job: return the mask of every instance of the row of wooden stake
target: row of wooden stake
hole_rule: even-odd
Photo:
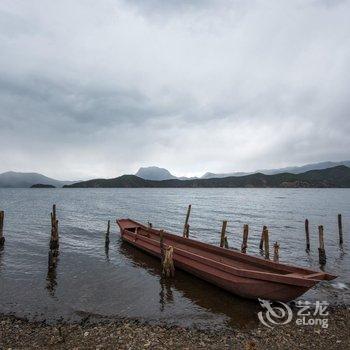
[[[269,244],[269,233],[267,227],[263,226],[259,247],[260,251],[266,259],[270,259]],[[318,226],[319,236],[319,263],[323,266],[326,262],[326,257],[324,241],[324,229],[322,225]],[[222,224],[221,234],[220,241],[220,247],[225,248],[229,248],[226,232],[227,224],[226,219]],[[248,246],[247,243],[248,241],[249,227],[247,223],[243,227],[243,241],[241,247],[241,252],[246,254]],[[183,232],[183,237],[189,238],[189,220],[191,209],[191,205],[189,205],[186,216]],[[306,245],[306,252],[310,253],[310,243],[309,222],[307,218],[305,221]],[[341,214],[338,214],[338,220],[339,242],[340,247],[344,246],[343,245],[343,239],[342,218]],[[280,246],[278,242],[275,242],[273,248],[274,246],[274,253],[273,260],[278,263],[279,260],[279,250]]]
[[[261,239],[259,247],[261,252],[264,253],[265,258],[268,259],[270,258],[269,247],[269,235],[267,227],[263,225],[263,229]],[[220,247],[228,249],[229,248],[227,234],[226,236],[227,222],[225,219],[222,224],[221,234],[220,241]],[[243,241],[241,247],[241,252],[246,254],[248,246],[247,241],[248,243],[249,227],[247,223],[243,227]],[[183,232],[183,238],[189,238],[189,230],[190,226],[189,223],[189,219],[192,206],[189,204],[187,212]],[[274,247],[274,256],[273,261],[278,262],[279,260],[279,246],[278,242],[275,242]]]
[[[320,264],[324,265],[326,262],[326,255],[324,241],[324,230],[323,225],[319,225],[318,227],[319,239],[319,249],[318,247],[319,255],[319,260]],[[339,245],[342,249],[343,243],[343,236],[342,219],[342,215],[338,213],[338,225],[339,241]],[[305,221],[306,248],[306,252],[309,253],[310,251],[310,241],[309,222],[307,218]]]
[[[49,257],[49,268],[54,268],[56,265],[58,254],[59,243],[58,224],[58,220],[56,214],[56,206],[54,203],[51,215],[51,233]],[[269,244],[269,233],[267,227],[263,226],[259,248],[264,255],[266,259],[270,259]],[[320,264],[326,264],[326,257],[324,241],[324,229],[322,225],[318,226],[319,238],[319,260]],[[220,243],[220,247],[229,249],[227,234],[226,236],[227,221],[225,220],[222,225]],[[247,243],[248,241],[249,227],[247,223],[243,227],[243,241],[241,247],[241,252],[246,254],[248,246]],[[191,205],[189,205],[186,216],[183,232],[183,237],[188,238],[190,229],[189,220],[191,209]],[[4,211],[0,211],[0,247],[4,246],[5,239],[3,235],[4,219]],[[307,218],[305,222],[306,248],[306,252],[310,252],[310,239],[309,222]],[[339,245],[342,247],[343,243],[343,237],[342,218],[341,214],[338,214]],[[273,260],[278,263],[279,260],[279,251],[280,245],[275,241],[274,248],[274,255]],[[105,239],[105,245],[107,249],[109,245],[110,221],[109,219]],[[162,256],[162,265],[166,261],[164,253]],[[161,246],[163,241],[161,236]],[[148,224],[151,228],[152,224]],[[168,253],[168,259],[170,254]]]
[[[57,260],[59,243],[58,237],[58,221],[56,215],[56,206],[54,203],[51,215],[51,234],[49,260],[49,266],[55,265]],[[172,261],[172,253],[171,249],[165,250],[163,244],[163,234],[161,233],[160,241],[161,247],[161,253],[163,272],[167,275],[174,275],[174,269]],[[263,226],[259,247],[261,253],[264,254],[265,259],[270,259],[269,242],[269,232],[266,226]],[[322,225],[318,226],[319,236],[319,260],[320,264],[326,264],[326,256],[324,242],[324,230]],[[227,249],[229,248],[227,235],[226,236],[227,221],[224,220],[222,226],[220,242],[220,246]],[[247,253],[248,243],[249,227],[246,223],[243,227],[243,241],[241,247],[241,253]],[[191,205],[189,205],[186,216],[183,232],[183,237],[189,238],[189,231],[190,229],[189,220],[191,209]],[[310,253],[310,241],[309,222],[307,218],[305,221],[306,247],[306,251]],[[339,245],[343,246],[342,216],[338,213]],[[3,230],[4,212],[0,211],[0,245],[4,243]],[[279,260],[279,250],[280,246],[278,242],[275,242],[273,259],[277,263]],[[109,246],[110,220],[108,220],[107,230],[105,238],[105,245],[107,249]],[[152,228],[152,224],[150,222],[148,227]]]
[[[51,236],[50,240],[49,251],[48,264],[49,270],[51,270],[55,268],[57,263],[59,243],[58,224],[58,222],[56,214],[56,206],[54,203],[53,208],[51,214]],[[0,211],[0,248],[3,247],[3,246],[5,242],[5,238],[3,234],[4,220],[5,214],[4,216],[4,211]]]

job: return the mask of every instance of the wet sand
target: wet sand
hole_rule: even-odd
[[[85,319],[79,323],[68,324],[60,323],[49,325],[43,322],[39,323],[4,315],[0,316],[0,349],[117,349],[246,349],[350,349],[349,331],[350,327],[350,308],[337,308],[330,310],[329,327],[325,329],[318,326],[298,326],[292,323],[270,329],[262,325],[253,330],[215,329],[200,330],[195,328],[185,328],[174,326],[144,324],[136,320],[127,320],[101,321],[97,323],[92,323]]]

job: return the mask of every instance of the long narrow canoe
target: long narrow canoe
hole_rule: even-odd
[[[187,238],[182,237],[163,231],[164,246],[173,246],[173,258],[175,267],[186,271],[232,293],[246,298],[255,299],[259,298],[263,299],[283,301],[289,301],[298,297],[322,280],[333,280],[336,276],[307,269],[274,262],[257,257],[251,256],[232,250],[218,247]],[[152,229],[138,222],[128,219],[121,219],[116,221],[120,228],[122,239],[144,251],[160,258],[160,230]]]

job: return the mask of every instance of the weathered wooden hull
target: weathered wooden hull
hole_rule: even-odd
[[[321,272],[316,272],[311,270],[277,263],[251,256],[235,251],[210,245],[187,238],[180,237],[169,233],[163,232],[165,246],[172,246],[174,250],[173,258],[175,266],[232,293],[246,298],[255,299],[259,298],[271,300],[288,301],[295,299],[322,280],[329,280],[337,277]],[[161,258],[159,236],[160,230],[150,229],[140,223],[127,219],[117,220],[121,232],[121,236],[123,240],[156,257]]]

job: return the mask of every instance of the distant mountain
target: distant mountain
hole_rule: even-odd
[[[262,173],[266,175],[270,175],[288,172],[289,173],[297,174],[305,172],[311,170],[320,170],[342,165],[350,167],[350,161],[341,161],[337,162],[325,161],[327,162],[322,162],[303,165],[304,166],[294,166],[282,168],[270,169],[264,169],[251,172],[240,172],[218,173],[207,172],[199,178],[202,179],[221,178],[235,176],[235,177],[244,176],[257,173]],[[141,167],[135,175],[141,178],[148,180],[153,180],[157,181],[173,179],[188,180],[199,179],[196,177],[177,177],[171,174],[167,169],[154,166],[148,167]]]
[[[329,168],[341,165],[346,165],[344,166],[350,167],[350,160],[346,161],[333,162],[329,161],[309,164],[301,166],[296,166],[288,167],[273,169],[265,169],[259,170],[252,172],[242,172],[220,173],[215,173],[207,172],[200,178],[204,179],[215,178],[220,178],[234,176],[243,176],[258,173],[262,173],[266,175],[270,175],[288,172],[289,173],[298,174],[306,172],[312,170],[320,170]]]
[[[165,185],[142,183],[138,180],[160,181],[179,180],[181,185],[176,185],[176,183],[165,183],[170,187],[227,187],[236,187],[233,180],[223,186],[222,183],[218,184],[211,182],[213,186],[209,184],[198,181],[203,180],[227,178],[233,178],[231,177],[242,178],[251,175],[271,175],[287,173],[292,174],[302,174],[311,170],[321,170],[343,165],[350,168],[350,161],[346,161],[334,162],[328,161],[296,167],[298,166],[275,169],[267,169],[249,173],[245,172],[217,173],[206,173],[201,178],[191,177],[177,177],[173,175],[166,169],[154,166],[148,167],[141,167],[135,175],[126,175],[113,179],[99,179],[81,182],[73,181],[61,181],[53,179],[37,173],[23,173],[10,171],[0,174],[0,187],[21,188],[28,188],[35,184],[48,185],[59,187],[76,183],[82,184],[85,183],[89,185],[83,187],[165,187]],[[118,179],[123,179],[123,182],[116,181],[116,186],[110,186],[109,182]],[[334,187],[330,183],[328,187]],[[131,180],[133,176],[135,180]]]
[[[25,173],[9,171],[4,173],[0,174],[0,187],[11,188],[30,188],[33,184],[51,185],[57,187],[61,187],[65,185],[75,183],[72,181],[61,181],[50,178],[38,173]]]
[[[154,166],[149,166],[151,167],[141,167],[137,172],[135,175],[143,179],[150,180],[154,180],[158,181],[172,179],[176,179],[176,177],[170,173],[167,169]]]
[[[228,177],[235,176],[243,176],[248,175],[254,173],[252,172],[241,172],[223,173],[214,173],[208,172],[201,176],[201,179],[218,178]]]
[[[295,166],[276,169],[264,170],[260,170],[257,172],[261,172],[267,175],[280,173],[287,172],[295,174],[298,174],[306,172],[312,170],[320,170],[338,166],[343,165],[347,167],[350,167],[350,160],[346,160],[348,161],[344,161],[334,162],[330,161],[315,163],[308,164],[301,166]]]
[[[299,174],[285,173],[270,175],[266,175],[261,173],[257,173],[243,176],[234,176],[221,178],[203,179],[184,180],[174,179],[158,181],[148,180],[143,179],[134,175],[125,175],[112,179],[98,179],[75,183],[64,187],[69,188],[108,187],[106,188],[125,187],[147,187],[178,188],[182,187],[187,188],[231,187],[266,188],[270,187],[283,188],[331,188],[335,187],[344,188],[350,188],[350,168],[345,166],[337,166],[328,169],[314,170]]]

